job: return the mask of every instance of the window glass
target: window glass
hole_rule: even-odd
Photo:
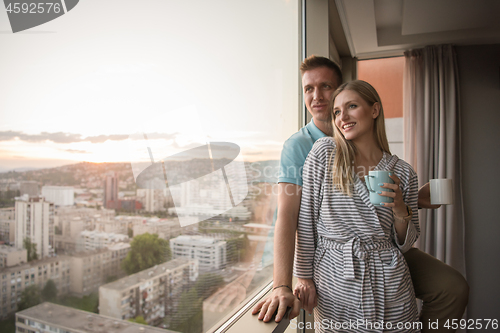
[[[283,142],[298,129],[300,84],[299,65],[299,4],[298,0],[212,1],[109,1],[85,0],[52,21],[21,32],[0,34],[0,87],[2,94],[0,101],[0,192],[7,193],[23,227],[16,228],[16,243],[31,237],[33,247],[28,254],[28,264],[38,268],[39,275],[31,275],[32,285],[18,284],[22,302],[27,295],[40,295],[39,299],[94,312],[120,320],[125,319],[182,332],[206,332],[272,277],[274,216],[276,208],[277,169]],[[0,30],[11,31],[8,15],[0,16]],[[53,270],[60,263],[67,275]]]

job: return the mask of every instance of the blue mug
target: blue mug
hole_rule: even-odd
[[[393,198],[383,196],[378,193],[384,191],[389,192],[393,192],[393,189],[383,188],[378,185],[384,183],[389,183],[394,184],[394,182],[389,176],[394,174],[394,171],[377,170],[375,171],[369,171],[369,174],[365,176],[365,182],[368,190],[370,194],[370,201],[373,205],[378,206],[382,205],[382,203],[393,203]]]

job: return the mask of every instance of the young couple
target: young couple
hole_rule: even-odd
[[[428,322],[439,320],[439,329],[432,332],[448,331],[442,328],[447,319],[461,318],[468,300],[468,286],[465,280],[455,269],[412,247],[419,235],[418,208],[438,208],[430,204],[428,183],[419,190],[416,173],[407,163],[390,154],[385,131],[383,109],[379,96],[371,85],[359,80],[342,84],[342,75],[338,66],[327,58],[311,56],[303,61],[301,69],[305,105],[313,117],[311,122],[289,138],[284,144],[280,165],[278,211],[275,227],[274,284],[272,294],[257,304],[252,312],[268,322],[277,309],[276,322],[282,319],[288,306],[292,308],[290,318],[297,316],[301,306],[310,313],[315,309],[315,322],[331,323],[362,322],[369,324],[391,323],[392,328],[371,326],[351,328],[318,327],[318,331],[340,331],[344,332],[387,331],[415,332],[419,329],[397,328],[399,323],[413,323],[419,320],[415,296],[424,301],[420,317],[423,332],[428,331]],[[379,195],[392,197],[394,202],[379,206],[371,205],[363,177],[371,170],[394,170],[393,183],[382,186],[394,192],[382,191]],[[292,268],[298,282],[292,291]]]

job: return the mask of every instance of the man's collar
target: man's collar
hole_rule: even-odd
[[[311,135],[312,139],[315,141],[323,137],[324,137],[328,136],[320,130],[314,123],[313,119],[311,119],[311,120],[306,126],[306,127]]]

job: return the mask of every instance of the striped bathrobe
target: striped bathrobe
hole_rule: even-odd
[[[408,323],[418,322],[416,301],[409,271],[402,254],[412,246],[418,237],[420,231],[418,221],[418,186],[417,175],[410,165],[394,156],[385,153],[375,170],[393,170],[400,179],[404,202],[413,209],[413,218],[408,227],[404,245],[398,245],[391,208],[371,204],[368,191],[363,181],[356,177],[352,198],[333,188],[332,181],[331,161],[335,152],[335,143],[332,138],[326,137],[317,140],[307,158],[304,166],[302,196],[298,225],[294,270],[294,275],[300,278],[314,279],[318,296],[318,305],[315,309],[316,332],[419,332],[408,328]],[[398,323],[407,324],[406,328],[397,329]]]

